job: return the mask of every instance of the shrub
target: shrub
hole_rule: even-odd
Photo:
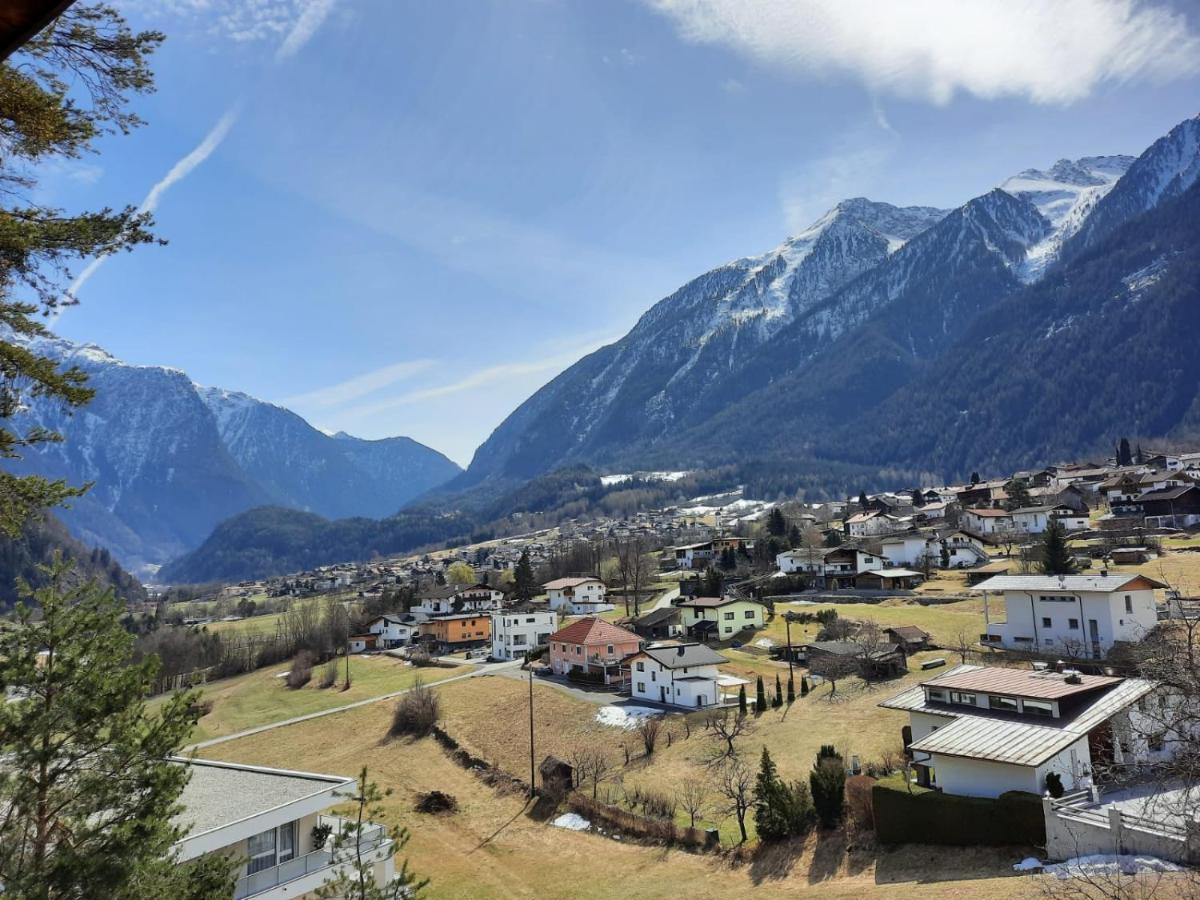
[[[389,734],[394,737],[404,735],[419,737],[429,734],[440,718],[440,705],[437,694],[418,677],[411,689],[400,697],[395,708]]]
[[[778,778],[777,771],[768,751],[764,746],[754,792],[754,812],[756,829],[761,840],[767,842],[781,840],[805,833],[810,829],[814,818],[814,811],[808,787],[799,782],[787,783]]]
[[[812,800],[822,827],[831,828],[840,820],[843,812],[846,775],[842,758],[832,745],[823,745],[818,752],[810,778]]]
[[[333,831],[333,826],[328,823],[322,823],[314,826],[311,831],[312,846],[314,850],[320,850],[324,848]]]
[[[434,789],[428,793],[417,793],[417,801],[414,807],[416,811],[429,814],[454,813],[458,808],[457,799],[451,795]]]
[[[189,713],[193,714],[198,719],[212,712],[214,704],[213,700],[201,697],[189,705]]]
[[[294,657],[291,668],[286,676],[286,684],[291,689],[300,689],[312,679],[312,668],[316,660],[315,656],[311,651],[302,650]]]
[[[336,683],[338,674],[338,661],[336,657],[332,657],[327,662],[324,669],[320,683],[320,687],[324,689],[332,687]]]
[[[1004,793],[997,799],[966,797],[907,785],[902,774],[877,781],[872,790],[872,801],[877,839],[882,843],[905,843],[914,842],[955,846],[998,846],[1009,845],[1044,846],[1046,838],[1041,798],[1031,793],[1014,791]]]
[[[661,719],[656,716],[642,717],[638,724],[637,729],[643,743],[645,755],[650,757],[654,753],[662,725]]]

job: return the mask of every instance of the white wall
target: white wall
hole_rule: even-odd
[[[995,798],[1006,791],[1019,790],[1034,793],[1041,793],[1036,780],[1035,768],[956,757],[932,755],[928,763],[934,770],[934,784],[947,793],[976,797]]]

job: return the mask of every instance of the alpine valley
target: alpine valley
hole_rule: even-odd
[[[27,462],[40,472],[98,484],[63,517],[79,538],[107,545],[124,563],[157,562],[191,550],[164,574],[182,580],[247,577],[296,566],[332,562],[331,553],[399,552],[432,540],[465,536],[517,510],[541,511],[529,498],[542,493],[569,504],[561,485],[600,491],[598,473],[688,469],[753,485],[759,472],[782,473],[813,494],[913,482],[924,473],[941,480],[1110,450],[1115,434],[1182,438],[1200,433],[1200,184],[1200,116],[1182,122],[1138,156],[1092,156],[1020,172],[955,209],[895,206],[860,198],[846,200],[770,252],[736,260],[696,277],[647,311],[627,335],[566,369],[513,411],[478,449],[465,473],[439,454],[404,438],[373,442],[325,436],[288,411],[237,394],[195,387],[182,372],[126,366],[94,348],[55,343],[62,359],[88,370],[98,398],[71,421],[45,416],[68,440]],[[389,516],[381,522],[331,523],[346,516]]]
[[[288,410],[239,393],[196,385],[179,369],[126,364],[97,347],[56,339],[38,339],[37,351],[85,372],[96,398],[72,415],[37,400],[23,413],[35,423],[63,434],[65,441],[44,445],[13,465],[14,469],[92,485],[91,490],[57,513],[75,536],[87,544],[106,547],[127,567],[146,573],[199,544],[219,522],[254,507],[277,505],[330,517],[382,517],[395,512],[410,499],[460,473],[459,467],[440,453],[404,436],[368,441],[341,434],[328,436]]]

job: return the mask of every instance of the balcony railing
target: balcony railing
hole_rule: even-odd
[[[337,837],[342,831],[347,820],[334,816],[321,816],[318,823],[331,825],[333,830],[324,849],[316,850],[304,855],[240,878],[235,886],[234,900],[243,900],[279,886],[325,869],[332,870],[334,866],[345,863],[354,858],[357,846],[352,842],[335,853],[332,848]],[[384,826],[371,824],[364,827],[358,845],[364,855],[380,849],[391,841]]]

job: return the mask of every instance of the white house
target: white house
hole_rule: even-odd
[[[908,744],[919,784],[940,788],[948,794],[993,798],[1013,789],[1041,795],[1047,788],[1046,775],[1057,773],[1066,792],[1089,785],[1095,767],[1155,761],[1168,757],[1177,742],[1163,742],[1153,746],[1137,723],[1137,704],[1157,689],[1153,682],[1141,679],[1083,675],[1071,670],[1061,672],[960,665],[940,676],[914,686],[879,704],[883,707],[908,712],[911,735]]]
[[[953,531],[940,535],[934,534],[928,539],[925,553],[935,566],[947,568],[956,568],[971,567],[987,563],[989,556],[983,544],[978,538],[961,531]]]
[[[1133,572],[1095,575],[997,575],[976,585],[972,590],[983,595],[986,632],[980,642],[992,646],[1073,657],[1103,658],[1113,647],[1114,642],[1139,642],[1158,622],[1155,590],[1166,588],[1164,584]],[[1005,612],[1004,622],[995,621],[997,598],[1002,602]]]
[[[368,624],[367,631],[378,636],[377,646],[387,649],[406,645],[410,643],[417,630],[417,621],[411,617],[384,615],[375,619]]]
[[[559,579],[543,584],[543,589],[548,593],[548,607],[565,615],[594,615],[616,608],[606,601],[606,587],[600,579],[593,577],[569,577]]]
[[[870,537],[902,530],[910,526],[911,518],[900,518],[877,510],[871,509],[852,515],[844,521],[844,530],[850,537]]]
[[[503,605],[503,592],[487,585],[477,584],[468,586],[462,585],[448,585],[427,589],[418,596],[419,603],[411,609],[413,613],[422,616],[429,617],[464,612],[489,612]]]
[[[879,543],[882,556],[887,560],[887,564],[893,566],[911,566],[919,564],[927,552],[927,540],[925,535],[914,532],[898,534],[882,538]]]
[[[278,900],[308,896],[347,867],[351,850],[335,851],[333,836],[318,847],[314,827],[328,825],[334,836],[341,833],[346,821],[325,812],[356,795],[356,779],[206,760],[177,758],[172,761],[187,766],[192,774],[181,796],[177,823],[188,830],[186,836],[174,845],[174,854],[179,863],[219,853],[241,868],[232,897],[236,900]],[[382,887],[394,878],[393,843],[384,827],[368,823],[360,835],[375,883]]]
[[[683,545],[671,548],[677,568],[686,569],[703,568],[713,559],[716,552],[712,541]]]
[[[719,666],[728,660],[703,644],[695,643],[651,645],[626,661],[630,667],[631,694],[633,698],[689,709],[702,708],[720,704]]]
[[[559,617],[557,612],[540,608],[495,610],[491,615],[491,655],[493,659],[504,660],[522,659],[527,651],[537,646],[547,644],[549,636],[558,629]]]
[[[1008,533],[1013,533],[1017,530],[1011,513],[1005,510],[985,508],[968,508],[962,510],[960,522],[963,528],[971,534],[985,536],[1002,535]]]
[[[776,556],[776,564],[779,571],[788,574],[800,573],[817,574],[824,574],[825,567],[824,558],[830,549],[822,547],[806,548],[802,547],[782,552]]]
[[[693,597],[675,603],[683,612],[683,626],[688,634],[692,636],[718,640],[729,640],[744,629],[756,629],[764,627],[766,609],[764,605],[756,601],[727,597]]]

